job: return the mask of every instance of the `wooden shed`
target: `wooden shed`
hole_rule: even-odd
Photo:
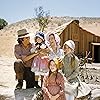
[[[85,56],[86,55],[86,51],[89,52],[90,51],[91,52],[90,55],[92,58],[92,51],[93,53],[92,49],[93,51],[92,47],[92,43],[95,43],[100,42],[100,36],[96,36],[96,35],[86,30],[79,26],[79,21],[77,20],[75,20],[71,21],[58,27],[53,31],[58,34],[59,34],[59,35],[61,39],[61,47],[65,41],[71,39],[74,41],[76,46],[75,51],[76,55],[82,56],[80,55]]]

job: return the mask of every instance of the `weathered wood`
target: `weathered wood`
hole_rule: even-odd
[[[61,47],[65,41],[71,39],[75,42],[76,42],[76,46],[75,53],[77,54],[81,54],[82,52],[84,57],[85,56],[85,52],[87,51],[91,51],[91,56],[93,56],[92,53],[93,52],[92,49],[91,43],[96,42],[100,42],[100,37],[95,35],[95,34],[92,33],[86,30],[79,26],[79,24],[73,21],[70,23],[69,23],[61,33],[60,35],[61,41]]]

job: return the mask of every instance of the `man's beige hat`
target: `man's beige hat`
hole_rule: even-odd
[[[22,29],[17,31],[18,38],[30,37],[29,31],[28,33],[26,29]]]

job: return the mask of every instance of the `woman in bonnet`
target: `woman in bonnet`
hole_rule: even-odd
[[[60,58],[61,60],[64,55],[64,52],[63,51],[60,47],[60,37],[55,33],[48,33],[46,37],[47,43],[48,43],[49,53],[49,59]]]

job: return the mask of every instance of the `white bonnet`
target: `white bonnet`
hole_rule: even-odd
[[[55,40],[58,46],[60,43],[60,38],[58,34],[54,33],[47,33],[46,35],[46,39],[49,44],[49,36],[52,34],[54,34]]]
[[[69,40],[64,43],[65,46],[65,44],[73,50],[75,49],[75,44],[73,40]]]

